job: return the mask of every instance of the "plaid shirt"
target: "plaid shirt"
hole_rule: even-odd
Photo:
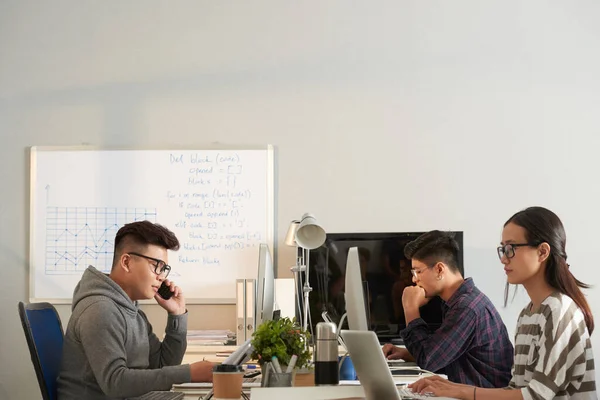
[[[513,348],[506,329],[499,314],[489,299],[474,284],[471,278],[467,278],[447,302],[443,304],[443,323],[435,332],[431,333],[425,321],[420,318],[411,321],[402,333],[406,348],[413,355],[419,367],[434,372],[445,373],[450,381],[482,387],[493,388],[506,387],[511,379],[511,370],[513,363]]]

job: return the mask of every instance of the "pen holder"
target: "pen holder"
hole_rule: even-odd
[[[295,372],[285,373],[277,373],[273,371],[273,369],[265,364],[265,366],[263,369],[263,374],[261,382],[261,387],[291,387]]]
[[[266,381],[265,387],[291,387],[293,379],[293,373],[285,373],[277,374],[271,373]]]

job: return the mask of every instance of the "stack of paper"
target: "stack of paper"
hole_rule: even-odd
[[[189,344],[208,345],[226,345],[229,341],[234,340],[235,336],[233,332],[229,330],[192,330],[187,332],[187,340]]]

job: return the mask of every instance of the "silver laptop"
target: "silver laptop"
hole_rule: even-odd
[[[386,399],[393,400],[402,400],[397,389],[376,335],[373,331],[360,331],[342,330],[341,335],[345,343],[350,354],[351,359],[366,396],[366,400]]]
[[[341,335],[345,342],[354,366],[361,384],[365,392],[366,400],[378,400],[382,399],[399,400],[403,398],[412,399],[423,399],[452,400],[451,398],[445,397],[436,397],[414,394],[407,388],[397,388],[389,368],[388,367],[375,332],[371,331],[360,331],[342,330]]]

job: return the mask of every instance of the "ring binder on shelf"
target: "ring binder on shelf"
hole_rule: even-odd
[[[236,279],[236,344],[241,345],[251,338],[255,328],[256,317],[255,313],[256,285],[256,280],[252,279]]]
[[[253,333],[255,329],[256,317],[256,313],[261,311],[256,310],[255,304],[256,298],[256,279],[245,279],[246,285],[246,325],[246,340],[251,338]]]
[[[243,344],[246,340],[246,293],[245,294],[246,286],[245,279],[237,279],[236,282],[236,336],[236,343],[238,346]]]

